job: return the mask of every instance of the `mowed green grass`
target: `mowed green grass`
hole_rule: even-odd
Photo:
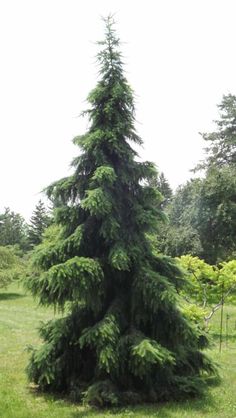
[[[37,332],[40,322],[53,317],[53,310],[38,307],[36,302],[19,287],[13,285],[0,293],[0,418],[48,418],[113,417],[117,418],[126,417],[137,417],[182,418],[207,417],[218,418],[236,418],[236,333],[235,329],[236,313],[236,307],[225,307],[225,314],[229,313],[229,330],[228,347],[224,339],[221,353],[219,353],[218,339],[220,312],[216,314],[212,323],[211,333],[214,334],[215,342],[213,347],[209,354],[220,366],[220,373],[222,380],[219,385],[210,387],[206,396],[201,399],[196,399],[178,403],[174,402],[160,405],[145,405],[141,407],[135,407],[101,411],[78,405],[50,396],[42,395],[36,392],[33,387],[28,384],[25,372],[28,356],[26,349],[27,344],[34,344],[39,342]],[[224,316],[224,333],[225,331],[226,316]]]

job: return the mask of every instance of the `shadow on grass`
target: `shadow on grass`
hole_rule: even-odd
[[[186,400],[163,402],[152,404],[146,404],[116,408],[104,409],[97,409],[90,407],[86,407],[81,411],[72,412],[69,416],[69,418],[80,418],[107,417],[113,416],[123,417],[142,418],[146,417],[153,418],[157,417],[160,418],[166,418],[177,417],[176,412],[179,413],[178,417],[186,416],[190,417],[197,412],[201,413],[201,416],[205,416],[210,411],[215,410],[216,404],[214,399],[208,389],[205,394],[196,398],[190,398]],[[217,385],[221,382],[218,378],[209,383],[209,387]]]
[[[11,300],[17,299],[25,297],[25,295],[16,293],[0,293],[0,301]]]
[[[29,391],[32,396],[42,397],[45,400],[51,403],[54,402],[58,405],[59,404],[64,407],[68,407],[68,414],[68,418],[103,418],[107,417],[108,418],[112,416],[122,418],[128,417],[135,418],[171,418],[177,417],[176,412],[179,413],[178,417],[185,416],[191,417],[196,412],[201,413],[201,417],[216,409],[216,404],[214,399],[209,390],[212,386],[218,386],[222,380],[217,376],[208,380],[208,388],[202,396],[176,401],[162,402],[154,404],[144,404],[133,406],[106,408],[99,408],[84,406],[80,403],[75,403],[71,401],[66,397],[51,393],[46,393],[41,391],[34,385],[30,386]],[[72,406],[79,409],[75,411],[69,411]]]
[[[201,413],[201,416],[205,416],[211,411],[216,410],[216,402],[214,398],[211,394],[210,389],[220,385],[222,381],[219,375],[217,374],[207,379],[207,385],[205,391],[197,397],[190,397],[183,400],[162,402],[151,404],[142,404],[134,406],[130,405],[125,407],[105,409],[97,409],[86,407],[81,411],[72,412],[69,416],[69,418],[81,418],[106,417],[117,416],[120,418],[130,417],[135,418],[170,418],[186,416],[190,418],[192,417],[193,413]],[[177,411],[179,415],[175,415]]]
[[[161,418],[166,418],[177,417],[176,412],[179,413],[178,417],[185,416],[191,417],[193,413],[197,412],[201,413],[201,416],[205,416],[209,411],[215,409],[215,402],[211,395],[209,394],[203,398],[194,399],[190,399],[186,401],[181,401],[151,404],[145,404],[138,406],[129,406],[121,408],[101,409],[95,409],[86,407],[81,411],[72,412],[69,416],[69,418],[81,418],[106,417],[116,416],[120,417],[145,418],[143,417],[154,418],[156,417]]]

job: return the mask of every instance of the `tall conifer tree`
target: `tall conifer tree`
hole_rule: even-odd
[[[118,40],[114,32],[112,17],[106,19],[106,34],[98,60],[100,67],[100,81],[88,97],[90,108],[85,113],[89,116],[90,124],[88,132],[75,138],[74,143],[79,146],[81,153],[73,162],[74,174],[51,185],[48,189],[48,195],[57,202],[56,223],[62,226],[57,241],[38,249],[35,254],[35,264],[41,272],[40,277],[30,277],[26,286],[37,296],[42,304],[55,306],[65,311],[63,317],[51,321],[41,328],[42,346],[33,350],[28,368],[29,377],[42,389],[72,394],[78,400],[83,392],[91,404],[104,405],[154,401],[194,394],[202,387],[203,373],[212,371],[212,367],[201,350],[206,341],[183,316],[178,306],[176,288],[181,285],[181,274],[170,259],[153,256],[145,233],[155,228],[160,215],[160,195],[155,189],[147,185],[155,170],[153,164],[146,162],[142,163],[135,160],[136,154],[130,143],[141,144],[141,140],[135,131],[133,94],[124,76]]]
[[[50,218],[44,204],[40,199],[38,203],[39,204],[37,204],[30,220],[28,235],[28,239],[31,246],[34,246],[39,244],[42,240],[42,235],[45,229],[49,226],[50,222]]]

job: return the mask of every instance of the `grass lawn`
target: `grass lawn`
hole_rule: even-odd
[[[0,344],[0,418],[67,418],[94,417],[98,418],[109,417],[119,418],[124,417],[131,417],[188,418],[201,417],[208,418],[236,418],[236,332],[235,328],[236,322],[236,307],[225,307],[225,314],[229,313],[229,331],[228,346],[223,340],[222,352],[219,353],[218,339],[219,327],[219,311],[214,317],[211,331],[217,343],[208,354],[220,364],[220,374],[222,378],[220,385],[211,387],[205,398],[176,403],[170,403],[162,405],[149,405],[141,407],[99,411],[77,405],[49,396],[39,395],[28,383],[24,372],[27,362],[28,354],[25,349],[27,344],[38,343],[37,327],[41,321],[53,317],[53,310],[39,308],[30,296],[24,294],[24,290],[12,284],[7,290],[0,293],[0,333],[1,337]],[[225,329],[226,314],[224,320],[224,333]]]

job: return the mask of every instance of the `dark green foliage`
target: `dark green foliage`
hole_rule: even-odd
[[[8,208],[6,208],[4,213],[0,215],[0,245],[4,246],[9,245],[18,245],[22,250],[26,250],[28,248],[27,235],[27,226],[22,216],[19,214],[12,211]]]
[[[112,18],[106,20],[106,35],[102,51],[97,55],[100,66],[100,80],[87,99],[91,107],[85,112],[89,116],[90,124],[88,132],[73,141],[80,147],[80,155],[73,162],[74,174],[51,185],[48,189],[48,195],[56,204],[55,222],[59,227],[34,251],[35,274],[27,280],[27,286],[35,296],[39,296],[41,304],[52,304],[57,308],[64,311],[64,317],[48,323],[41,327],[42,347],[33,350],[28,368],[28,375],[41,389],[67,393],[75,400],[85,399],[89,403],[99,406],[162,400],[197,394],[204,386],[204,376],[213,371],[213,367],[201,351],[200,335],[183,316],[179,308],[176,290],[182,283],[181,274],[171,258],[157,257],[152,252],[146,233],[157,230],[157,221],[163,216],[160,210],[161,194],[149,184],[155,173],[153,164],[146,162],[142,163],[135,160],[137,154],[131,147],[131,143],[142,144],[134,129],[134,106],[132,92],[123,74],[119,43],[113,31]]]
[[[42,235],[45,229],[49,226],[50,222],[50,218],[48,213],[43,202],[40,200],[36,206],[31,218],[28,230],[28,240],[31,247],[32,247],[39,244],[42,240]]]

